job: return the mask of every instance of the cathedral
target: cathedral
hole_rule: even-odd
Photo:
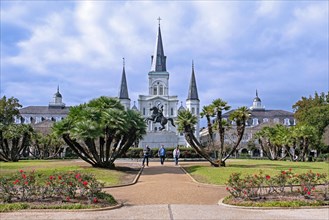
[[[134,104],[132,108],[133,109],[140,112],[142,116],[146,119],[147,125],[147,133],[139,143],[139,148],[148,145],[152,148],[154,147],[159,148],[162,144],[166,147],[174,147],[180,145],[186,146],[186,142],[183,134],[178,132],[176,126],[168,121],[164,128],[160,123],[153,120],[154,118],[150,117],[153,113],[151,109],[161,110],[161,112],[165,118],[170,119],[174,122],[177,118],[178,112],[185,109],[181,102],[180,104],[177,96],[170,94],[169,81],[169,73],[166,67],[166,58],[163,46],[161,33],[160,22],[159,23],[158,30],[156,38],[155,49],[154,53],[151,57],[152,59],[150,71],[148,73],[148,94],[139,95],[138,102],[138,107]],[[186,108],[199,118],[200,102],[198,95],[193,62],[192,64],[192,68],[189,87],[188,88],[186,103]],[[131,101],[128,94],[128,88],[125,71],[125,67],[123,64],[123,68],[121,82],[119,93],[119,99],[126,109],[131,109]],[[199,119],[196,128],[195,136],[199,137]]]
[[[179,103],[178,96],[170,94],[169,81],[169,73],[166,67],[166,58],[163,46],[159,18],[158,30],[156,38],[155,49],[154,53],[151,57],[152,59],[150,71],[148,73],[148,88],[148,94],[141,94],[138,98],[138,106],[134,103],[131,108],[131,100],[129,97],[125,66],[124,62],[118,98],[125,109],[132,109],[138,111],[144,117],[147,124],[147,133],[139,143],[139,148],[148,145],[152,148],[157,148],[163,145],[166,147],[175,147],[179,145],[187,146],[183,133],[178,132],[175,123],[179,111],[186,109],[190,110],[192,113],[198,117],[198,122],[195,128],[195,135],[199,138],[199,121],[200,101],[198,95],[193,62],[192,65],[189,87],[186,88],[187,94],[185,109],[183,103]],[[30,106],[20,109],[21,117],[15,118],[15,123],[20,123],[31,124],[34,128],[45,126],[49,129],[52,123],[61,120],[67,116],[70,107],[66,106],[62,101],[62,96],[59,91],[59,87],[54,95],[53,100],[48,106]],[[154,110],[161,111],[161,116],[168,120],[167,124],[162,124],[156,121]]]

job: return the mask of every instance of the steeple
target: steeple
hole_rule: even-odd
[[[57,91],[54,95],[53,97],[53,101],[51,103],[50,101],[48,107],[51,108],[63,108],[65,107],[65,103],[62,102],[62,96],[60,92],[59,91],[59,84],[57,87]]]
[[[151,58],[152,58],[151,70],[149,71],[154,72],[165,72],[166,70],[166,57],[164,54],[164,53],[161,34],[160,23],[161,18],[160,17],[158,18],[159,22],[158,32],[157,34],[156,43],[154,53]]]
[[[253,105],[249,108],[252,110],[265,110],[265,108],[266,107],[262,106],[261,101],[260,97],[259,99],[257,88],[256,90],[256,96],[253,100]]]
[[[198,93],[196,83],[194,69],[194,63],[192,60],[192,73],[189,87],[187,100],[199,100],[198,95]]]
[[[130,100],[129,98],[127,84],[125,70],[125,60],[123,57],[123,68],[121,82],[120,90],[119,95],[119,99],[126,99]]]

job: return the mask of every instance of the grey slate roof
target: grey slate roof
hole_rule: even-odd
[[[251,112],[250,110],[251,116],[251,118],[289,118],[294,116],[295,115],[291,112],[290,112],[283,110],[252,110]],[[223,118],[225,118],[229,117],[229,115],[235,111],[234,109],[223,114]]]
[[[28,114],[45,115],[66,115],[69,113],[69,109],[70,107],[59,108],[44,106],[27,106],[29,107],[25,107],[19,110],[20,114]]]
[[[119,95],[119,99],[129,99],[128,88],[127,84],[125,71],[125,67],[123,65],[123,68],[121,82]]]
[[[197,87],[195,77],[194,70],[194,66],[192,62],[192,72],[191,79],[189,87],[187,100],[199,100],[198,95]]]
[[[159,25],[158,32],[156,42],[154,54],[152,57],[151,72],[165,72],[166,70],[166,56],[164,55],[164,51],[162,41],[160,26],[160,23]]]

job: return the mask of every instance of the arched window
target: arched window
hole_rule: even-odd
[[[146,114],[145,109],[144,107],[143,109],[143,115],[145,115]]]
[[[289,118],[285,118],[284,121],[284,125],[290,126],[290,122]]]
[[[253,125],[255,126],[259,124],[258,122],[258,118],[253,118]]]
[[[171,108],[171,115],[174,115],[174,110],[175,109]]]
[[[159,88],[159,95],[164,95],[164,92],[163,85],[160,85]]]
[[[157,95],[157,87],[155,85],[153,88],[153,95]]]

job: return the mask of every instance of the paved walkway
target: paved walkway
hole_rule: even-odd
[[[310,219],[329,220],[329,209],[254,209],[231,207],[217,204],[220,199],[227,195],[227,193],[224,187],[201,184],[193,182],[191,178],[182,171],[181,167],[173,166],[173,162],[167,162],[163,167],[157,162],[151,162],[149,167],[144,168],[137,184],[130,186],[106,189],[110,193],[120,202],[125,205],[118,209],[103,211],[88,211],[84,212],[78,211],[74,212],[64,211],[25,211],[9,213],[0,213],[0,220],[11,219],[37,220],[50,219],[84,219],[88,220],[97,219],[165,219],[171,220],[186,219],[227,219],[260,220],[275,219],[279,220],[294,219],[298,220],[305,219]]]

